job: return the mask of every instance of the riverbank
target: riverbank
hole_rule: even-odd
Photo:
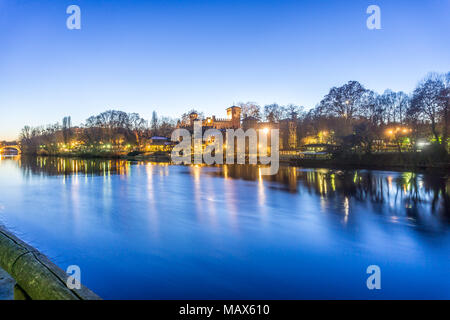
[[[33,154],[21,153],[25,156],[38,157],[55,157],[68,158],[91,159],[102,159],[106,160],[111,159],[120,159],[134,161],[140,161],[144,160],[162,162],[166,162],[170,161],[170,153],[164,152],[147,153],[141,152],[120,153],[112,152],[62,152],[64,153],[40,154]]]
[[[303,158],[299,156],[291,155],[280,155],[280,164],[286,166],[316,168],[345,169],[343,170],[359,169],[401,171],[430,172],[450,172],[450,157],[448,156],[442,160],[442,157],[435,157],[429,154],[411,153],[375,153],[373,154],[351,154],[332,157],[326,159],[320,158]],[[58,157],[65,158],[88,159],[115,160],[119,159],[129,161],[141,161],[162,162],[166,163],[171,162],[170,154],[166,152],[156,153],[138,153],[120,154],[104,152],[100,153],[64,153],[56,155],[31,155],[29,156]]]
[[[318,168],[350,170],[360,169],[365,170],[390,171],[402,172],[403,171],[426,172],[439,172],[446,173],[450,172],[450,164],[443,164],[428,166],[409,166],[401,164],[396,165],[394,164],[387,164],[379,163],[381,164],[375,163],[354,162],[344,163],[339,161],[327,160],[296,160],[288,160],[284,162],[285,165],[299,167],[314,168]]]
[[[317,168],[348,169],[364,169],[379,170],[402,171],[408,170],[411,171],[417,171],[450,172],[450,161],[449,157],[433,157],[433,155],[424,154],[408,153],[401,154],[399,153],[379,153],[377,154],[353,155],[346,155],[333,157],[329,159],[309,159],[292,157],[283,159],[290,165],[295,166]]]

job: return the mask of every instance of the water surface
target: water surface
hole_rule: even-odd
[[[355,298],[365,299],[450,298],[450,181],[444,174],[355,170],[347,171],[299,168],[281,168],[278,176],[262,177],[257,166],[195,167],[140,162],[38,158],[2,157],[0,161],[0,222],[24,240],[41,250],[63,269],[70,265],[79,265],[82,272],[82,282],[105,299],[322,299]],[[366,268],[370,265],[380,265],[382,276],[382,290],[370,292],[366,286]]]

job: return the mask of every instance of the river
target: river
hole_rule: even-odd
[[[59,158],[0,157],[0,223],[25,241],[37,248],[63,269],[71,265],[79,265],[83,283],[105,299],[430,299],[450,299],[450,179],[444,174],[359,170],[337,170],[282,167],[276,176],[262,177],[257,166],[186,166],[117,160],[87,160]],[[375,264],[381,269],[381,290],[368,290],[366,268]]]

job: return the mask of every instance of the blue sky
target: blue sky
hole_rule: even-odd
[[[388,88],[410,92],[421,78],[431,71],[450,72],[450,0],[342,1],[263,1],[180,1],[101,1],[40,1],[0,0],[0,139],[15,139],[23,125],[40,125],[60,121],[64,116],[71,115],[74,123],[79,124],[91,115],[113,108],[129,112],[137,112],[149,120],[154,109],[160,115],[177,117],[190,108],[197,108],[206,114],[225,115],[225,108],[239,101],[255,101],[262,105],[276,102],[280,104],[294,103],[310,108],[317,104],[332,86],[341,85],[350,80],[358,80],[368,88],[381,92]],[[372,4],[380,5],[382,30],[368,30],[366,26],[366,8]],[[66,25],[66,9],[71,3],[81,7],[81,30],[67,30]]]

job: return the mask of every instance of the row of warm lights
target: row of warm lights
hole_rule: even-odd
[[[74,142],[70,144],[57,143],[57,145],[58,147],[66,149],[71,146],[71,147],[75,147],[81,144],[80,142]],[[101,144],[103,148],[110,148],[113,146],[110,144],[103,144],[103,142],[100,142],[100,146]],[[129,143],[128,145],[127,143],[126,148],[130,148],[132,147]],[[40,145],[40,148],[44,148],[46,147],[45,143],[44,145]],[[90,145],[90,147],[94,147],[94,145]],[[53,143],[49,144],[52,145],[56,145]]]
[[[386,131],[387,135],[392,135],[400,133],[406,134],[412,132],[412,129],[398,127],[394,129],[389,129]]]

